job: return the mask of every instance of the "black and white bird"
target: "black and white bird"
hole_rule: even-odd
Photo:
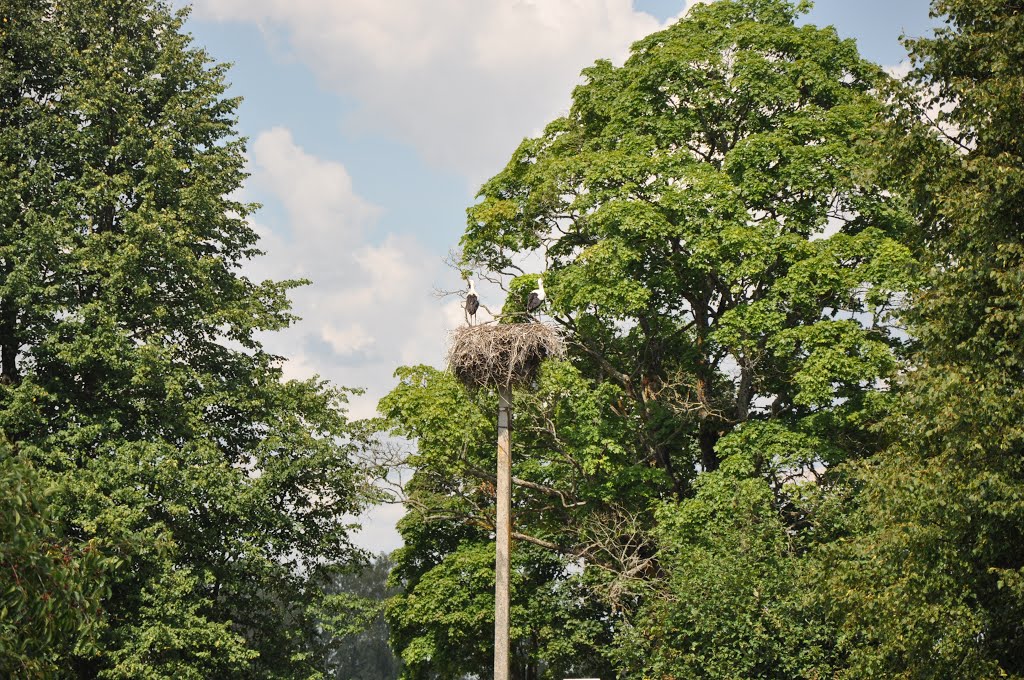
[[[538,283],[538,287],[529,293],[527,304],[527,311],[531,314],[540,308],[546,300],[546,296],[543,284],[543,280],[539,276],[537,283]]]
[[[478,296],[472,279],[468,279],[469,289],[465,301],[464,307],[466,314],[467,322],[475,323],[476,313],[480,305]]]

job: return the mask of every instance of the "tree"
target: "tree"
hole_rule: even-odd
[[[839,665],[835,628],[811,595],[821,586],[806,550],[816,539],[790,531],[769,483],[753,474],[753,462],[748,452],[737,451],[726,457],[719,472],[700,475],[694,498],[661,508],[656,533],[660,548],[659,557],[666,579],[620,636],[616,654],[626,677],[755,678],[833,678]]]
[[[393,645],[403,659],[403,679],[470,677],[489,673],[493,662],[494,599],[494,479],[495,455],[492,432],[485,415],[495,411],[496,395],[483,391],[470,399],[453,375],[425,366],[399,368],[400,384],[378,405],[392,434],[417,441],[416,453],[407,461],[418,469],[405,490],[409,512],[398,524],[405,544],[395,552],[391,581],[400,592],[388,602],[386,613]],[[511,581],[511,677],[525,680],[579,676],[609,676],[612,672],[602,653],[612,640],[608,629],[608,611],[559,555],[547,547],[520,545],[513,551]],[[526,506],[513,498],[513,512],[517,518],[546,509]],[[516,446],[520,452],[532,448],[529,433],[521,430]],[[530,463],[520,458],[515,462],[519,471]],[[522,395],[517,395],[516,410],[523,406]]]
[[[64,668],[74,653],[87,653],[95,649],[95,642],[102,623],[101,599],[107,592],[104,582],[105,574],[117,566],[104,555],[96,541],[76,542],[63,539],[49,514],[46,483],[26,460],[4,443],[0,449],[0,486],[5,490],[0,502],[0,660],[0,671],[6,677],[33,678],[52,677]]]
[[[913,132],[894,143],[893,171],[905,178],[918,226],[915,244],[926,267],[926,285],[915,297],[907,320],[917,339],[912,370],[904,378],[902,401],[888,426],[897,435],[895,444],[862,470],[857,480],[859,507],[852,534],[830,551],[836,610],[843,617],[854,677],[1024,677],[1024,486],[1024,333],[1024,243],[1020,226],[1024,217],[1024,103],[1019,95],[1024,84],[1024,5],[1011,1],[976,2],[937,0],[931,11],[946,22],[932,37],[907,41],[915,66],[910,76],[924,100],[923,105],[904,104],[895,114],[920,119]]]
[[[880,173],[876,142],[882,133],[886,76],[832,30],[794,24],[801,9],[781,0],[724,1],[696,7],[678,24],[637,42],[623,67],[601,61],[585,71],[568,114],[521,144],[504,170],[483,185],[462,240],[463,266],[509,285],[505,313],[514,318],[537,277],[519,264],[543,259],[549,302],[544,314],[569,336],[569,362],[549,365],[516,403],[514,480],[517,541],[562,555],[561,564],[582,566],[589,593],[601,595],[609,613],[592,619],[618,635],[620,669],[640,636],[652,636],[630,672],[686,676],[703,661],[668,653],[715,639],[717,677],[799,675],[830,668],[823,609],[794,597],[766,610],[753,604],[750,592],[783,593],[796,585],[806,551],[817,535],[817,514],[838,463],[871,455],[884,441],[876,427],[891,400],[885,387],[900,365],[900,335],[894,332],[893,311],[910,282],[911,252],[896,240],[909,225],[902,198]],[[401,372],[402,382],[381,406],[399,433],[417,438],[406,550],[397,560],[415,565],[423,579],[487,535],[492,522],[487,473],[494,463],[481,413],[492,412],[487,393],[468,399],[441,379],[418,371]],[[730,549],[751,543],[771,567],[761,571],[753,557],[734,581],[750,619],[720,641],[701,626],[731,619],[735,597],[708,598],[704,586],[734,566]],[[752,530],[728,517],[735,502],[763,526]],[[796,611],[813,619],[806,627],[777,625],[781,616]],[[750,658],[768,650],[779,662],[765,671]],[[667,615],[658,598],[695,604]],[[807,630],[815,635],[813,654],[802,651]],[[418,542],[419,531],[438,540]]]
[[[243,143],[233,129],[237,100],[224,97],[226,66],[213,64],[182,30],[185,14],[152,0],[60,1],[19,0],[4,5],[0,83],[0,429],[55,485],[49,507],[70,541],[99,540],[124,566],[110,574],[98,654],[77,655],[69,671],[83,677],[310,677],[328,652],[319,644],[314,610],[324,596],[325,572],[351,558],[347,516],[361,507],[360,474],[349,458],[362,436],[344,417],[345,393],[318,380],[282,381],[279,358],[265,353],[256,335],[291,324],[286,292],[299,282],[251,282],[238,271],[259,250],[246,216],[255,208],[232,198],[244,179]]]
[[[389,645],[389,630],[383,615],[386,599],[395,594],[394,589],[387,586],[387,580],[394,563],[387,554],[381,553],[371,561],[358,567],[354,565],[335,577],[331,588],[332,594],[325,602],[323,621],[332,648],[326,663],[330,676],[343,680],[395,680],[399,677],[400,663]]]
[[[888,236],[903,227],[899,203],[875,184],[877,159],[867,146],[881,109],[873,90],[884,78],[877,68],[858,58],[853,42],[839,40],[831,30],[793,26],[796,10],[784,2],[726,2],[698,8],[676,26],[640,41],[622,69],[603,61],[584,72],[588,83],[576,89],[570,115],[551,124],[541,138],[524,141],[504,171],[484,185],[462,242],[466,263],[496,273],[515,276],[514,254],[540,248],[546,258],[551,317],[574,335],[583,372],[622,389],[641,462],[661,470],[675,495],[686,494],[696,469],[714,470],[720,462],[715,447],[721,436],[751,419],[774,419],[813,429],[833,414],[836,424],[872,400],[871,382],[895,369],[886,322],[893,291],[904,288],[908,252]],[[854,435],[848,448],[869,451]],[[825,229],[839,233],[819,239]]]

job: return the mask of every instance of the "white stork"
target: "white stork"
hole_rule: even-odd
[[[464,307],[468,324],[469,323],[475,323],[476,313],[479,307],[479,299],[472,279],[467,279],[469,286],[469,290],[466,296]]]
[[[540,308],[544,304],[546,297],[542,278],[539,277],[537,282],[539,287],[530,292],[527,301],[527,311],[531,314]]]

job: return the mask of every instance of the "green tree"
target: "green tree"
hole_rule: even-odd
[[[546,317],[566,331],[570,361],[546,366],[534,385],[515,398],[514,512],[518,542],[560,554],[563,567],[583,566],[582,582],[610,608],[589,619],[617,637],[619,648],[594,643],[634,676],[656,671],[667,677],[796,677],[827,673],[834,657],[822,607],[793,595],[765,608],[758,600],[799,587],[833,467],[878,451],[881,435],[875,428],[891,401],[884,387],[900,367],[900,334],[894,331],[893,311],[910,282],[911,252],[897,240],[909,223],[902,199],[880,174],[877,142],[886,125],[880,89],[890,80],[829,28],[794,25],[801,9],[781,0],[724,1],[694,8],[684,20],[637,43],[623,67],[601,61],[585,71],[568,114],[552,122],[539,138],[524,140],[503,171],[483,185],[462,241],[464,267],[509,283],[505,311],[514,318],[538,275],[519,268],[529,254],[545,262]],[[487,484],[495,462],[490,423],[494,394],[467,397],[440,377],[411,370],[381,407],[400,433],[417,439],[405,549],[397,562],[415,565],[423,579],[488,536],[494,506]],[[447,634],[465,635],[467,623],[452,619]],[[410,580],[406,592],[422,600],[429,595]],[[714,642],[721,649],[675,653]],[[669,612],[663,601],[688,604]],[[738,563],[731,551],[750,549]],[[713,621],[731,632],[716,636]]]
[[[491,672],[493,657],[494,605],[494,480],[495,446],[487,415],[496,411],[496,396],[486,391],[469,396],[452,375],[426,366],[399,368],[400,384],[378,406],[391,433],[417,441],[416,452],[408,462],[418,470],[405,490],[409,512],[398,525],[405,544],[395,552],[391,581],[401,591],[387,603],[387,615],[393,645],[404,662],[402,678],[414,679],[470,677]],[[533,515],[532,526],[547,511],[555,523],[560,518],[554,508],[532,507],[515,498],[516,535],[536,542],[517,544],[513,552],[511,606],[511,669],[513,677],[524,680],[578,676],[609,676],[612,672],[601,651],[611,643],[607,607],[598,601],[558,552],[534,537],[519,534]],[[524,474],[531,463],[524,457],[536,440],[525,427],[516,431],[515,473]],[[517,395],[516,408],[528,408],[529,396]],[[551,378],[552,366],[544,371]]]
[[[0,673],[5,677],[32,678],[52,677],[65,667],[74,653],[88,653],[95,650],[95,642],[102,623],[101,598],[109,592],[104,583],[104,574],[117,566],[109,557],[105,557],[96,541],[83,542],[64,539],[50,514],[47,499],[51,490],[27,460],[4,443],[0,448],[0,488],[5,489],[0,499],[0,649]]]
[[[234,116],[238,101],[224,96],[226,66],[213,64],[182,29],[185,15],[156,0],[17,0],[2,5],[0,105],[0,429],[53,481],[50,509],[70,541],[99,540],[124,566],[110,574],[97,654],[78,654],[68,672],[86,678],[310,677],[321,667],[324,655],[314,612],[324,596],[325,572],[351,558],[347,516],[360,508],[359,474],[349,456],[362,437],[344,417],[345,393],[317,380],[282,381],[279,358],[265,352],[255,334],[285,327],[292,321],[285,292],[298,282],[254,282],[239,274],[240,265],[259,252],[246,216],[255,208],[232,198],[244,180],[243,141],[236,136]]]
[[[669,491],[684,495],[697,469],[714,470],[720,461],[715,445],[724,434],[751,419],[774,419],[812,430],[826,421],[837,427],[873,399],[872,381],[895,369],[887,318],[895,291],[905,287],[908,252],[889,236],[903,228],[901,205],[878,186],[875,153],[869,146],[882,108],[874,89],[885,80],[878,68],[860,59],[852,42],[838,39],[833,30],[792,24],[798,11],[786,2],[723,2],[695,8],[686,19],[635,44],[633,55],[621,69],[603,61],[583,72],[588,82],[576,89],[570,115],[551,123],[542,137],[523,142],[504,171],[484,185],[462,242],[466,264],[515,276],[514,254],[540,249],[546,258],[551,318],[571,332],[582,372],[622,389],[638,462],[663,470]],[[851,431],[848,450],[871,450]]]
[[[484,185],[463,241],[467,264],[515,276],[515,254],[537,249],[544,253],[551,317],[571,334],[574,363],[584,380],[616,390],[621,398],[601,416],[621,419],[617,450],[626,454],[594,475],[609,484],[644,478],[643,484],[600,501],[621,514],[627,508],[651,534],[613,567],[660,590],[639,608],[642,632],[663,639],[640,664],[659,663],[661,673],[790,677],[813,673],[828,656],[819,612],[803,612],[818,622],[779,631],[780,612],[804,606],[794,598],[779,603],[776,612],[749,604],[749,625],[733,626],[734,638],[701,633],[709,622],[730,620],[738,600],[707,596],[719,575],[736,568],[726,546],[761,545],[759,555],[779,568],[760,574],[753,560],[741,574],[742,600],[755,591],[783,593],[794,585],[805,540],[781,540],[813,531],[818,495],[796,481],[818,477],[839,463],[876,451],[877,435],[868,426],[883,415],[888,398],[875,388],[898,367],[890,313],[909,280],[910,253],[896,239],[908,225],[901,200],[882,183],[876,141],[884,108],[877,91],[887,79],[830,29],[794,25],[799,9],[785,2],[724,2],[696,8],[683,22],[639,42],[622,68],[600,63],[587,71],[568,116],[549,125],[543,137],[524,142],[504,171]],[[739,497],[750,504],[778,542],[768,542],[707,507],[731,506]],[[591,523],[608,523],[608,512],[584,512],[574,548],[597,531]],[[559,488],[599,510],[572,472]],[[664,617],[658,597],[694,604],[674,617]],[[722,646],[688,658],[668,650],[710,644]],[[694,532],[686,519],[696,513],[716,526]],[[744,461],[716,473],[726,456]]]
[[[387,554],[381,553],[365,564],[352,566],[335,576],[330,588],[331,596],[325,600],[323,611],[324,626],[331,648],[327,661],[328,676],[344,680],[398,680],[401,664],[389,645],[389,630],[384,617],[384,609],[387,598],[395,594],[394,589],[386,586],[393,562]]]
[[[899,111],[922,119],[912,134],[894,143],[896,172],[906,178],[919,226],[916,245],[927,268],[926,286],[915,296],[909,318],[911,332],[919,339],[913,359],[915,369],[904,378],[902,406],[889,425],[899,440],[860,474],[859,511],[852,518],[853,534],[830,549],[833,601],[843,617],[854,677],[957,678],[1024,677],[1024,388],[1024,136],[1021,132],[1024,121],[1024,4],[1014,1],[937,0],[932,13],[946,22],[932,37],[907,41],[915,66],[910,75],[925,103]]]
[[[738,455],[726,459],[720,472],[700,476],[695,497],[663,510],[656,531],[660,547],[659,558],[667,577],[659,589],[661,597],[651,598],[621,636],[617,650],[629,677],[770,678],[830,677],[833,667],[831,630],[823,616],[808,610],[801,590],[809,585],[800,576],[806,568],[779,513],[769,484],[751,475],[750,459]],[[733,470],[738,464],[749,469]]]

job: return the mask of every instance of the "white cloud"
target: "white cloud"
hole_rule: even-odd
[[[433,165],[457,171],[474,183],[499,170],[519,140],[540,130],[545,123],[566,110],[580,70],[599,58],[623,59],[634,41],[662,27],[654,17],[634,10],[630,0],[388,0],[195,0],[195,14],[201,19],[257,23],[275,44],[282,45],[316,74],[325,87],[354,99],[358,107],[346,122],[355,128],[373,130],[411,144]]]
[[[250,160],[259,171],[250,180],[251,188],[277,197],[286,209],[294,240],[328,237],[336,244],[356,242],[363,236],[366,226],[379,216],[380,209],[367,203],[355,193],[350,175],[343,165],[321,160],[305,152],[296,145],[289,130],[282,127],[276,127],[259,135],[251,145]]]
[[[352,539],[355,544],[374,552],[390,552],[401,545],[401,538],[396,528],[396,524],[405,515],[405,509],[401,504],[394,503],[374,506],[354,520],[360,524],[361,528],[353,534]]]
[[[306,277],[314,283],[292,291],[293,310],[304,320],[284,332],[268,334],[264,340],[270,350],[288,358],[286,370],[289,377],[306,377],[316,373],[340,385],[367,388],[367,395],[354,398],[350,408],[353,417],[373,416],[376,402],[391,386],[394,368],[407,362],[442,364],[447,331],[458,321],[451,308],[459,309],[459,300],[439,301],[433,293],[438,285],[456,286],[456,275],[414,237],[387,235],[378,244],[370,241],[376,208],[353,193],[342,164],[318,159],[297,147],[286,130],[276,128],[257,136],[250,161],[251,187],[259,187],[263,202],[279,201],[285,208],[287,224],[270,227],[258,221],[253,225],[261,237],[260,247],[268,254],[250,264],[246,273],[256,280]],[[307,179],[318,188],[304,194],[296,187]]]
[[[447,332],[462,320],[459,300],[440,301],[434,294],[435,285],[457,286],[457,276],[413,237],[388,235],[374,242],[374,222],[383,211],[359,197],[343,164],[318,158],[298,146],[286,128],[275,128],[256,135],[249,160],[250,179],[245,193],[283,208],[284,223],[271,226],[255,221],[265,255],[248,265],[246,273],[255,280],[307,277],[314,283],[292,292],[293,310],[304,319],[283,332],[268,334],[262,339],[269,351],[286,357],[285,377],[304,378],[317,374],[339,385],[366,388],[367,394],[352,398],[349,415],[358,418],[373,416],[377,402],[394,384],[392,374],[399,365],[414,363],[442,365]],[[367,517],[368,525],[359,535],[358,542],[372,549],[392,549],[398,545],[392,522],[396,509],[377,509]]]
[[[912,62],[907,59],[896,64],[884,66],[883,70],[894,78],[902,80],[909,74],[913,66]]]
[[[264,340],[269,350],[287,358],[285,377],[304,378],[317,374],[339,385],[366,388],[366,394],[352,398],[349,411],[354,418],[374,416],[376,403],[393,385],[393,373],[397,366],[418,363],[442,365],[448,331],[463,321],[459,299],[439,300],[434,293],[436,287],[458,288],[457,274],[444,266],[440,255],[432,253],[413,236],[391,234],[375,239],[374,224],[383,211],[356,194],[345,165],[316,157],[297,145],[288,129],[277,126],[256,136],[251,146],[246,194],[268,205],[279,204],[283,209],[284,223],[271,226],[260,221],[252,224],[261,237],[260,247],[268,254],[250,264],[247,272],[254,280],[308,278],[313,284],[292,291],[293,311],[304,320],[284,332],[268,334]]]
[[[320,337],[328,343],[337,355],[344,356],[357,353],[367,349],[374,344],[374,338],[368,334],[360,323],[356,323],[346,328],[339,329],[327,323],[322,327]]]

